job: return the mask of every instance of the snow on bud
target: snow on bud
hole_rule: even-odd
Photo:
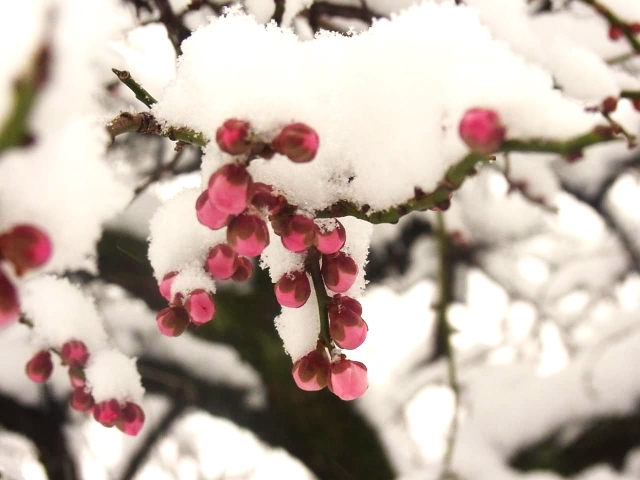
[[[341,308],[345,308],[350,310],[358,315],[362,315],[362,306],[360,302],[355,299],[351,297],[340,294],[335,294],[331,300],[333,304]]]
[[[206,268],[212,277],[218,279],[230,279],[236,270],[239,262],[237,253],[227,244],[219,244],[210,250],[207,256],[206,263]]]
[[[82,341],[74,340],[70,340],[63,345],[60,352],[61,364],[73,367],[84,367],[89,357],[89,353],[86,346]]]
[[[170,306],[158,312],[156,320],[158,328],[163,335],[172,337],[176,337],[182,334],[187,327],[190,321],[188,312],[182,306]]]
[[[292,368],[292,375],[297,386],[301,389],[307,391],[316,391],[320,390],[326,386],[328,380],[330,367],[329,360],[323,348],[322,350],[315,350],[309,353],[296,362]]]
[[[0,269],[0,328],[17,320],[20,314],[20,306],[16,288],[5,274]]]
[[[281,238],[282,243],[286,249],[295,253],[300,253],[305,251],[313,244],[316,237],[316,225],[312,219],[301,215],[292,215],[285,223]]]
[[[165,275],[159,284],[159,290],[161,294],[166,300],[170,302],[172,301],[171,292],[171,286],[175,278],[178,274],[178,272],[174,271]]]
[[[118,421],[122,413],[122,409],[119,403],[116,399],[113,399],[96,404],[94,407],[93,412],[94,419],[106,427],[113,427]]]
[[[314,240],[314,244],[321,253],[328,254],[332,254],[338,252],[344,245],[346,241],[346,232],[342,224],[336,219],[335,224],[331,229],[324,230],[316,224],[316,236]]]
[[[123,408],[116,424],[117,428],[127,435],[136,436],[143,427],[145,419],[145,415],[141,407],[135,403],[131,402],[127,402]]]
[[[330,391],[343,400],[349,401],[361,397],[366,391],[368,387],[367,368],[363,363],[349,360],[342,354],[340,360],[330,365],[330,373],[327,385]]]
[[[286,199],[281,195],[274,195],[272,186],[261,182],[253,182],[251,188],[249,196],[251,204],[259,210],[265,209],[273,214],[277,214],[286,204]]]
[[[274,140],[271,145],[274,151],[286,156],[292,161],[296,163],[303,163],[311,161],[315,158],[319,145],[319,138],[315,130],[303,123],[295,123],[286,126]]]
[[[246,214],[241,214],[232,220],[227,230],[227,242],[237,253],[249,257],[254,257],[260,255],[269,243],[269,233],[266,224],[263,219],[254,215]]]
[[[0,236],[0,258],[4,258],[13,264],[17,275],[21,276],[28,270],[40,267],[49,260],[52,252],[52,246],[48,235],[36,227],[31,225],[17,225],[8,232]]]
[[[211,294],[203,289],[197,289],[189,293],[183,307],[188,313],[190,318],[193,323],[199,326],[204,324],[212,320],[215,314],[215,305]]]
[[[624,34],[624,33],[621,28],[611,25],[609,28],[608,33],[609,37],[612,41],[616,41],[620,39]]]
[[[291,308],[298,308],[305,304],[310,297],[311,289],[310,283],[307,274],[302,271],[285,273],[274,286],[275,295],[280,305]]]
[[[87,412],[93,409],[95,403],[93,397],[90,393],[85,391],[83,387],[78,387],[80,388],[75,388],[71,398],[69,402],[70,407],[77,411],[83,412]]]
[[[322,265],[321,272],[326,286],[332,291],[338,293],[344,293],[354,284],[358,273],[358,267],[354,260],[343,252],[322,256]]]
[[[502,124],[499,116],[495,111],[481,108],[474,108],[467,111],[464,115],[459,125],[459,134],[462,139],[472,151],[482,154],[489,154],[497,151],[505,139],[506,129]]]
[[[69,368],[68,373],[71,385],[75,388],[83,388],[86,383],[86,376],[83,369],[79,367],[73,367],[73,366]]]
[[[340,348],[351,350],[360,346],[366,338],[368,330],[368,326],[358,313],[344,306],[337,304],[333,304],[328,307],[328,313],[330,324],[330,333],[332,338]]]
[[[232,216],[217,209],[210,201],[208,191],[205,191],[201,193],[196,202],[196,217],[201,224],[213,230],[217,230],[226,226],[232,218]]]
[[[248,258],[244,257],[238,257],[238,265],[236,270],[232,276],[231,279],[237,282],[243,282],[248,280],[253,274],[253,267],[251,262]]]
[[[217,129],[216,134],[216,142],[221,150],[232,155],[239,155],[249,153],[250,149],[250,143],[248,139],[249,136],[250,124],[245,121],[237,119],[229,119],[224,122],[222,126]]]
[[[252,179],[245,166],[239,164],[231,163],[220,167],[210,178],[208,185],[208,197],[213,207],[223,213],[236,215],[241,213],[246,209],[249,198],[249,191],[252,181]]]
[[[29,379],[36,383],[44,383],[49,379],[53,369],[53,365],[49,351],[45,350],[41,350],[32,357],[26,365],[26,373]]]

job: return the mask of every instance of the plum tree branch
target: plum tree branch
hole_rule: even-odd
[[[640,53],[640,43],[631,25],[615,14],[598,0],[582,0],[582,2],[590,6],[600,15],[605,18],[611,27],[618,28],[626,38],[630,45],[636,53]]]
[[[113,73],[117,76],[117,78],[133,92],[138,100],[145,104],[149,108],[151,108],[153,104],[157,103],[156,99],[134,79],[131,75],[129,71],[125,70],[119,70],[115,68],[112,68]]]
[[[307,269],[311,277],[313,285],[316,295],[321,328],[320,337],[330,351],[332,347],[332,341],[329,330],[328,310],[327,310],[329,298],[322,278],[320,266],[320,252],[313,246],[309,248],[306,261]]]

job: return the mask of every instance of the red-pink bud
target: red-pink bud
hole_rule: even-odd
[[[83,388],[86,383],[86,377],[84,371],[81,367],[69,367],[68,373],[71,385],[75,388]]]
[[[307,391],[316,391],[320,390],[326,386],[328,380],[330,367],[328,358],[326,354],[323,350],[314,350],[295,362],[292,368],[292,375],[297,386],[301,389]]]
[[[640,111],[640,98],[636,98],[631,100],[633,106],[636,111]]]
[[[50,352],[46,350],[41,350],[32,357],[26,365],[26,373],[29,379],[37,383],[44,383],[50,378],[53,368]]]
[[[237,282],[243,282],[248,280],[253,274],[253,267],[251,262],[248,258],[244,257],[238,257],[238,265],[236,270],[232,276],[231,279]]]
[[[89,357],[89,353],[86,346],[82,341],[75,340],[71,340],[62,345],[60,356],[62,365],[77,367],[84,367]]]
[[[301,215],[293,215],[287,219],[284,225],[284,230],[281,236],[282,244],[289,250],[296,253],[300,253],[308,249],[314,242],[316,235],[316,226],[312,219]]]
[[[223,166],[214,173],[210,178],[208,185],[208,194],[209,200],[213,206],[220,211],[225,213],[234,215],[242,213],[246,209],[249,198],[249,191],[252,181],[252,179],[245,166],[235,163],[231,163]]]
[[[608,34],[610,39],[614,41],[616,41],[620,39],[624,34],[623,30],[620,28],[616,26],[611,25],[609,28]]]
[[[170,302],[173,300],[171,294],[171,286],[175,278],[178,274],[178,272],[174,271],[165,275],[159,284],[159,290],[161,294],[164,298]]]
[[[357,348],[363,343],[366,338],[368,330],[368,326],[359,314],[348,308],[343,307],[336,304],[333,304],[328,307],[328,313],[330,324],[330,332],[331,336],[340,348],[351,350]]]
[[[229,119],[224,122],[222,126],[217,129],[216,134],[216,142],[221,150],[232,155],[239,155],[247,153],[250,151],[250,144],[248,140],[249,135],[250,125],[248,122],[237,119]]]
[[[113,427],[118,421],[122,413],[122,409],[119,403],[115,398],[110,400],[101,402],[94,405],[93,414],[96,421],[97,421],[106,427]]]
[[[163,335],[174,337],[181,335],[187,327],[190,321],[188,312],[182,306],[170,306],[158,312],[156,320],[158,328]]]
[[[272,147],[274,151],[286,156],[292,161],[296,163],[303,163],[311,161],[316,155],[319,145],[319,138],[315,130],[303,123],[294,123],[286,126],[272,142]]]
[[[497,151],[505,139],[506,129],[502,124],[499,116],[495,111],[482,108],[472,108],[465,113],[459,125],[459,133],[461,138],[469,147],[473,152],[484,154],[489,154]]]
[[[309,280],[307,274],[302,271],[285,273],[274,286],[275,295],[281,306],[292,308],[298,308],[305,304],[310,297],[311,289]]]
[[[229,245],[224,244],[217,245],[209,251],[206,261],[206,266],[207,270],[213,278],[220,279],[222,280],[231,278],[238,266],[238,255]]]
[[[346,232],[342,224],[336,219],[333,221],[335,222],[334,226],[326,229],[316,225],[316,236],[314,242],[315,245],[320,252],[326,254],[330,254],[338,252],[344,245],[346,241]]]
[[[184,307],[188,313],[191,320],[195,325],[202,325],[212,320],[215,314],[216,309],[212,295],[208,292],[202,289],[197,289],[188,294]]]
[[[281,195],[274,195],[272,186],[271,186],[261,182],[253,182],[249,194],[251,204],[257,208],[258,210],[265,209],[273,214],[277,214],[282,209],[286,203],[286,199]]]
[[[354,260],[343,252],[339,252],[334,254],[322,256],[322,265],[321,272],[326,286],[335,293],[344,293],[354,284],[358,274],[358,267]]]
[[[196,217],[201,224],[213,230],[217,230],[228,225],[228,224],[232,218],[232,216],[219,210],[209,201],[208,189],[200,194],[196,202]]]
[[[269,243],[269,233],[266,224],[263,219],[254,215],[246,214],[241,214],[232,220],[227,230],[227,242],[237,253],[249,257],[254,257],[262,253]]]
[[[640,23],[632,23],[632,24],[628,26],[630,27],[631,31],[634,35],[640,35]]]
[[[368,387],[367,370],[366,366],[360,362],[348,360],[343,354],[340,360],[330,365],[330,374],[327,385],[330,391],[343,400],[349,401],[361,397],[366,391]]]
[[[20,306],[16,288],[2,270],[0,270],[0,328],[17,320],[20,315]]]
[[[77,411],[83,412],[87,412],[93,409],[95,404],[94,399],[91,393],[85,391],[83,387],[75,388],[71,398],[69,402],[70,407]]]
[[[359,301],[351,297],[341,294],[337,294],[332,297],[331,302],[338,307],[348,309],[355,313],[359,316],[362,315],[362,306]]]
[[[31,225],[17,225],[8,232],[0,236],[0,258],[3,258],[13,263],[17,275],[21,277],[27,270],[39,267],[48,261],[52,252],[52,246],[48,235],[38,228]]]
[[[131,402],[127,402],[122,410],[121,414],[116,424],[117,428],[127,435],[136,436],[143,427],[145,420],[145,415],[141,407],[135,403]]]
[[[618,103],[618,99],[614,97],[610,96],[605,98],[602,102],[601,108],[604,113],[610,113],[614,112],[617,108]]]

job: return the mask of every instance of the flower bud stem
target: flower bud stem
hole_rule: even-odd
[[[331,351],[333,347],[333,343],[329,331],[328,307],[330,299],[326,292],[326,289],[322,278],[320,266],[320,260],[321,256],[316,247],[311,246],[308,251],[306,261],[306,268],[311,277],[316,296],[321,327],[320,336],[326,347]]]

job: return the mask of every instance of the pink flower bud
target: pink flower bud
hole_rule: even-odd
[[[300,271],[286,273],[282,276],[279,281],[275,284],[274,289],[277,300],[282,306],[292,308],[298,308],[305,304],[310,297],[311,289],[307,273]]]
[[[360,362],[348,360],[343,354],[340,360],[330,365],[330,374],[327,385],[330,391],[343,400],[349,401],[360,397],[364,394],[368,387],[367,370],[366,366]]]
[[[83,369],[79,367],[73,367],[73,366],[69,368],[68,373],[71,385],[75,388],[83,388],[86,383],[86,377]]]
[[[333,304],[328,307],[328,312],[330,324],[330,332],[331,336],[340,348],[351,350],[360,346],[366,338],[368,330],[368,326],[364,320],[357,313],[350,309],[336,304]]]
[[[93,411],[94,419],[106,427],[113,427],[118,421],[122,413],[122,409],[119,403],[115,398],[110,400],[101,402],[95,405]]]
[[[94,399],[90,393],[85,391],[83,387],[75,388],[71,398],[69,402],[70,407],[77,411],[83,412],[87,412],[93,409],[95,404]]]
[[[196,215],[199,222],[203,225],[213,230],[217,230],[228,225],[228,224],[232,218],[232,216],[219,210],[209,201],[208,190],[201,193],[196,202]]]
[[[253,267],[251,262],[248,258],[244,257],[238,257],[238,266],[231,279],[237,282],[243,282],[248,280],[253,274]]]
[[[279,213],[286,204],[286,199],[281,195],[274,195],[272,186],[271,186],[261,182],[253,182],[249,195],[251,204],[259,210],[265,209],[274,214]]]
[[[296,253],[300,253],[306,250],[313,244],[316,237],[316,226],[312,219],[301,215],[293,215],[285,222],[283,231],[281,237],[282,244],[289,250]]]
[[[314,350],[293,364],[292,371],[292,375],[297,386],[301,389],[307,391],[316,391],[320,390],[326,386],[328,380],[330,367],[328,358],[324,350]]]
[[[348,309],[360,316],[362,315],[362,306],[359,301],[351,297],[340,294],[336,294],[331,298],[332,303],[338,307]]]
[[[189,324],[190,320],[188,312],[182,306],[170,306],[157,313],[157,324],[158,328],[163,335],[172,337],[176,337],[182,334]]]
[[[249,191],[252,181],[252,179],[245,166],[239,164],[231,163],[225,165],[216,171],[210,178],[208,186],[208,196],[211,203],[216,209],[227,214],[240,214],[246,209],[249,198]]]
[[[237,253],[249,257],[254,257],[262,253],[269,243],[269,233],[266,224],[263,219],[254,215],[246,214],[241,214],[232,220],[227,230],[227,242]]]
[[[60,356],[62,365],[78,367],[84,367],[89,357],[89,353],[86,346],[82,341],[75,340],[71,340],[62,345]]]
[[[172,301],[171,290],[171,286],[175,278],[178,274],[178,272],[174,271],[165,275],[159,284],[159,289],[161,294],[166,300],[170,302]]]
[[[20,307],[17,292],[14,286],[7,276],[0,269],[0,328],[17,320],[20,314]]]
[[[601,108],[604,113],[610,113],[614,112],[617,108],[618,103],[618,99],[614,97],[610,96],[608,97],[607,97],[602,101]]]
[[[214,302],[211,294],[203,289],[196,289],[189,294],[185,302],[184,307],[188,313],[191,320],[195,325],[202,325],[212,320],[216,311]]]
[[[315,130],[303,123],[294,123],[286,126],[272,142],[272,147],[274,151],[286,156],[292,161],[296,163],[304,163],[313,160],[316,155],[319,145],[319,138]]]
[[[326,286],[335,293],[344,293],[354,284],[358,274],[358,267],[354,260],[343,252],[339,252],[334,254],[322,256],[322,265],[321,272]]]
[[[49,260],[52,252],[52,246],[48,235],[38,228],[31,225],[17,225],[8,232],[0,236],[0,258],[3,258],[13,263],[17,275],[21,276],[28,270],[36,268],[41,266]]]
[[[631,32],[635,35],[640,35],[640,23],[633,23],[629,26],[631,30]]]
[[[44,383],[49,379],[53,369],[53,366],[50,353],[46,350],[41,350],[32,357],[26,365],[26,374],[30,380],[36,383]]]
[[[620,39],[624,34],[624,33],[621,28],[611,25],[609,28],[608,34],[610,39],[614,41],[616,41]]]
[[[250,127],[248,122],[237,119],[228,119],[223,124],[216,132],[216,142],[221,150],[232,155],[239,155],[250,152],[250,144],[248,140]]]
[[[640,98],[635,98],[637,99],[632,99],[632,104],[634,108],[636,111],[640,111]]]
[[[237,268],[239,262],[237,253],[227,244],[220,244],[217,245],[209,251],[206,261],[206,266],[207,270],[213,278],[220,279],[226,279],[231,278]]]
[[[467,111],[464,115],[459,126],[459,135],[472,151],[482,154],[489,154],[497,151],[505,139],[506,129],[502,124],[498,115],[495,111],[481,108],[474,108]]]
[[[127,435],[136,436],[143,427],[145,420],[145,415],[141,407],[135,403],[131,402],[127,402],[122,410],[122,412],[116,424],[117,428]]]
[[[346,232],[342,224],[336,219],[333,227],[329,229],[324,229],[316,225],[316,235],[314,243],[317,248],[321,253],[328,254],[332,254],[338,252],[344,245],[346,241]]]

